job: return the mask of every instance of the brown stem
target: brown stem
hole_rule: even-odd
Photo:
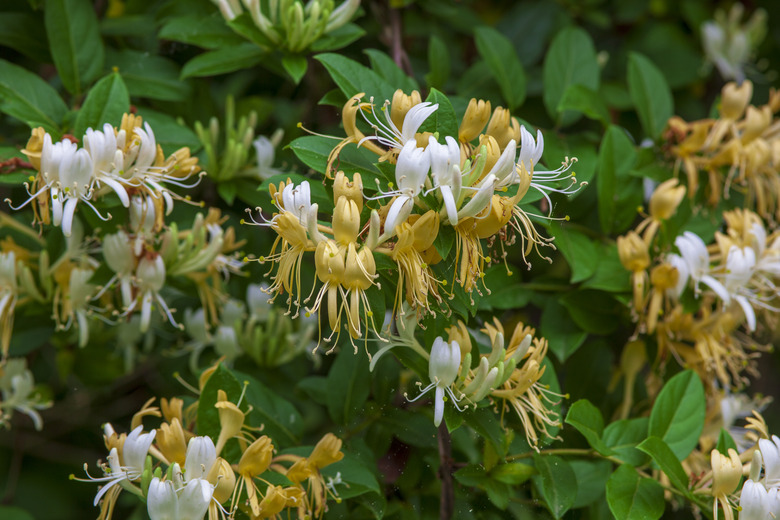
[[[438,430],[438,446],[440,461],[439,475],[441,482],[440,509],[440,520],[448,520],[452,518],[454,510],[454,494],[452,472],[453,461],[451,455],[451,438],[445,423],[443,421]]]
[[[395,63],[409,76],[413,76],[410,60],[403,47],[402,40],[403,36],[402,29],[402,23],[400,9],[389,7],[388,12],[390,27],[390,39],[391,55]]]

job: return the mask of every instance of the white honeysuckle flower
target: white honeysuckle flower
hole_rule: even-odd
[[[10,341],[10,331],[13,320],[14,311],[18,295],[18,289],[15,253],[12,251],[5,253],[0,252],[0,325],[8,336],[7,340]],[[6,340],[1,332],[0,334],[0,345]]]
[[[681,256],[671,253],[666,256],[666,262],[678,271],[678,279],[675,287],[667,290],[668,295],[677,298],[681,295],[687,285],[688,280],[690,276],[690,270],[685,260]]]
[[[687,267],[689,276],[694,282],[694,288],[697,293],[699,292],[699,283],[703,283],[711,289],[723,300],[724,304],[730,303],[730,295],[724,286],[711,275],[710,260],[709,253],[706,246],[701,238],[693,232],[686,231],[675,239],[675,245],[680,252],[681,256]]]
[[[229,362],[235,359],[243,353],[243,351],[239,345],[238,336],[234,327],[221,325],[216,328],[214,338],[214,348],[216,352],[220,357],[224,356]]]
[[[206,513],[213,498],[214,486],[204,478],[194,478],[182,480],[181,469],[178,464],[173,463],[173,480],[161,481],[157,476],[151,480],[147,496],[147,510],[151,520],[202,520]]]
[[[531,133],[523,126],[521,126],[521,134],[520,153],[517,162],[518,168],[521,164],[528,172],[534,172],[534,168],[539,162],[543,153],[544,145],[543,135],[540,130],[537,130],[537,137],[535,142]]]
[[[267,137],[260,135],[252,142],[255,149],[257,166],[255,170],[256,177],[262,180],[266,180],[275,175],[282,173],[283,171],[273,168],[273,163],[275,159],[275,149],[274,142]]]
[[[30,417],[36,430],[41,431],[43,426],[43,421],[37,410],[41,410],[50,407],[52,403],[43,401],[40,396],[35,393],[35,386],[33,374],[27,367],[26,358],[12,358],[7,360],[5,364],[0,371],[0,395],[2,399],[0,403],[0,416],[4,415],[2,409],[14,409]]]
[[[267,284],[248,284],[246,299],[251,319],[259,321],[266,321],[269,314],[272,308],[272,304],[268,303],[268,297],[266,291],[268,288]]]
[[[58,185],[59,190],[56,196],[52,193],[52,212],[53,216],[52,223],[56,226],[61,226],[65,236],[70,237],[76,207],[79,201],[89,205],[102,220],[108,220],[111,216],[103,217],[97,209],[89,202],[93,194],[95,178],[93,172],[92,160],[88,152],[84,149],[79,149],[75,153],[64,155],[59,168],[59,175],[60,179]]]
[[[217,454],[213,440],[207,436],[198,436],[190,439],[188,445],[185,457],[184,470],[184,478],[186,482],[197,478],[206,478],[209,472],[216,461]]]
[[[375,140],[387,148],[403,149],[405,145],[416,140],[415,136],[422,125],[430,115],[438,109],[439,105],[428,102],[422,102],[411,107],[405,115],[401,131],[397,127],[390,116],[389,101],[386,101],[382,109],[387,123],[382,123],[373,109],[373,98],[371,98],[371,112],[375,121],[370,121],[362,110],[360,112],[366,120],[378,134],[365,137],[358,142],[359,147],[365,140]]]
[[[309,214],[311,206],[311,193],[310,186],[308,181],[304,181],[296,186],[291,183],[286,185],[282,192],[282,200],[285,211],[293,213],[298,219],[303,227],[307,228]]]
[[[142,234],[148,234],[153,232],[155,226],[156,216],[156,208],[152,201],[140,196],[135,196],[130,200],[129,209],[129,229],[135,233]]]
[[[97,294],[95,298],[99,297],[118,280],[120,285],[120,291],[124,307],[130,306],[133,300],[132,291],[132,276],[135,269],[136,256],[133,250],[132,241],[128,235],[120,229],[117,233],[104,235],[102,247],[103,255],[107,265],[115,274],[105,285],[103,289]]]
[[[119,182],[117,168],[124,163],[122,150],[119,149],[116,133],[111,125],[106,123],[101,131],[88,128],[83,139],[84,148],[92,158],[93,164],[93,175],[98,186],[104,184],[113,190],[118,196],[124,207],[129,207],[129,196],[124,186]],[[120,135],[124,138],[124,132]]]
[[[726,289],[730,295],[741,307],[745,315],[747,322],[749,331],[755,331],[756,325],[756,314],[748,298],[755,299],[756,295],[746,286],[752,277],[756,263],[755,253],[753,249],[748,247],[740,248],[736,246],[732,246],[729,251],[726,264],[726,273],[724,279],[724,284]]]
[[[435,339],[431,349],[429,360],[429,378],[432,382],[420,391],[422,392],[412,401],[417,400],[430,390],[435,388],[434,403],[434,423],[438,428],[443,418],[445,392],[449,395],[456,407],[460,410],[457,404],[459,400],[452,391],[451,386],[455,381],[460,370],[461,356],[460,347],[456,341],[446,342],[440,336]]]
[[[774,434],[772,440],[764,439],[759,439],[759,448],[763,459],[765,474],[765,481],[767,486],[772,487],[780,486],[780,438]]]
[[[434,137],[430,135],[427,149],[430,153],[431,171],[431,177],[435,188],[439,188],[444,205],[444,210],[451,225],[455,226],[458,222],[457,201],[459,200],[462,188],[462,174],[460,168],[460,148],[456,140],[450,136],[445,137],[446,144],[439,144]]]
[[[418,148],[415,141],[411,140],[405,144],[398,157],[395,173],[396,177],[397,189],[390,192],[382,193],[379,198],[389,196],[396,196],[389,209],[385,221],[384,233],[379,238],[380,243],[394,235],[396,227],[406,221],[414,207],[414,199],[422,192],[431,164],[431,157],[427,148]]]
[[[769,513],[769,504],[767,491],[763,484],[747,478],[740,493],[739,504],[740,509],[739,520],[766,520],[770,518]]]
[[[156,434],[156,429],[142,434],[143,426],[138,426],[126,437],[122,449],[122,460],[120,461],[117,448],[112,448],[108,457],[108,467],[103,469],[107,474],[103,477],[95,478],[89,477],[89,481],[102,482],[108,482],[98,492],[94,500],[94,505],[98,504],[100,500],[112,487],[125,481],[131,482],[140,479],[143,472],[147,454]]]
[[[756,254],[756,271],[762,274],[765,273],[774,277],[780,277],[780,236],[775,238],[769,248],[766,247],[767,236],[766,231],[762,225],[758,223],[753,223],[751,230],[753,237],[752,246]]]
[[[133,310],[137,305],[140,299],[141,305],[141,331],[146,332],[149,327],[153,301],[157,301],[166,315],[170,323],[177,327],[179,326],[173,317],[170,309],[159,293],[164,285],[166,277],[166,269],[162,257],[158,254],[153,254],[153,256],[145,256],[141,258],[136,269],[136,284],[140,291],[139,297],[125,310],[125,314]]]
[[[458,219],[463,219],[469,217],[475,217],[484,211],[487,206],[491,204],[491,201],[494,194],[496,183],[496,178],[494,174],[490,174],[482,181],[481,186],[471,198],[458,212]]]

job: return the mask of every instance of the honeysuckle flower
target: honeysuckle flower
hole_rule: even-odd
[[[714,20],[703,23],[701,29],[702,42],[707,59],[714,63],[724,79],[734,79],[742,83],[745,76],[743,68],[747,62],[754,47],[762,41],[766,33],[766,12],[762,9],[757,9],[748,21],[743,24],[742,19],[744,8],[741,4],[734,4],[728,14],[720,10],[716,11]]]
[[[177,490],[173,481],[163,481],[155,476],[150,483],[147,495],[147,510],[151,520],[202,520],[207,512],[213,495],[214,486],[204,478],[197,478],[190,480],[182,487]]]
[[[758,443],[763,461],[765,472],[765,482],[768,487],[773,487],[780,486],[780,437],[773,435],[771,440],[767,439],[760,439]]]
[[[136,284],[140,292],[139,296],[125,311],[126,313],[134,309],[140,301],[141,309],[141,331],[145,332],[149,327],[153,302],[157,301],[171,324],[177,327],[179,326],[173,316],[171,310],[160,294],[160,290],[164,287],[166,276],[166,269],[162,257],[156,253],[150,252],[140,259],[136,268],[135,276]]]
[[[438,109],[439,105],[428,102],[422,102],[414,105],[407,111],[403,119],[403,123],[400,130],[392,118],[390,112],[387,108],[388,100],[383,107],[385,114],[386,124],[382,123],[380,119],[373,110],[373,97],[370,104],[374,121],[369,120],[361,110],[362,115],[377,133],[376,135],[363,137],[358,143],[359,147],[366,141],[375,140],[388,149],[402,149],[411,142],[416,142],[416,134],[424,122]]]
[[[138,426],[126,437],[121,445],[121,458],[117,447],[111,448],[108,458],[108,465],[103,467],[104,477],[94,478],[88,475],[88,481],[107,482],[98,492],[94,500],[94,505],[97,505],[102,497],[118,484],[125,486],[129,483],[140,479],[144,469],[145,460],[156,434],[156,429],[148,433],[143,433],[143,426]]]
[[[467,106],[466,111],[459,127],[458,140],[464,143],[469,143],[478,137],[490,119],[491,115],[491,105],[490,101],[479,100],[472,98]]]
[[[451,387],[457,377],[461,367],[461,352],[457,342],[453,341],[448,343],[440,336],[435,339],[431,349],[429,361],[429,378],[431,383],[421,390],[420,394],[413,401],[418,399],[434,388],[434,425],[438,428],[443,418],[445,393],[449,395],[456,407],[460,399],[455,396]]]
[[[762,483],[747,478],[740,493],[739,503],[740,511],[739,520],[765,520],[769,518],[769,504],[767,490]]]
[[[733,520],[733,511],[732,506],[728,497],[735,491],[742,477],[742,463],[737,452],[733,449],[728,449],[728,458],[721,453],[716,449],[711,450],[711,463],[713,479],[711,493],[715,500],[713,504],[713,517],[717,518],[718,504],[722,506],[726,520]]]
[[[267,137],[260,135],[252,143],[255,149],[257,166],[255,171],[258,179],[266,180],[275,175],[282,173],[283,171],[273,168],[275,156],[275,145],[273,141]]]
[[[755,331],[756,325],[756,317],[755,312],[749,298],[755,299],[755,294],[747,286],[752,276],[756,263],[755,253],[753,249],[748,247],[742,248],[732,246],[727,257],[726,268],[726,273],[724,279],[724,285],[730,296],[739,304],[743,311],[747,321],[749,331]]]
[[[217,458],[216,449],[213,440],[207,436],[198,436],[190,439],[187,448],[184,466],[184,479],[188,482],[194,479],[205,478],[209,473]]]
[[[0,367],[0,395],[2,399],[0,403],[0,425],[4,419],[4,410],[16,410],[30,417],[36,430],[42,430],[43,422],[38,410],[49,408],[53,404],[49,401],[44,401],[40,394],[36,393],[33,374],[27,367],[26,358],[11,358],[6,361],[4,365]]]
[[[701,238],[693,232],[687,231],[675,239],[675,245],[680,252],[681,258],[685,262],[689,276],[694,282],[694,288],[699,293],[699,283],[703,283],[715,292],[726,305],[730,302],[730,296],[728,292],[721,282],[717,281],[711,274],[710,260],[709,253],[706,246]],[[684,273],[680,272],[680,276],[682,279]]]
[[[15,305],[18,297],[17,271],[16,258],[14,251],[8,252],[0,252],[0,328],[2,328],[2,332],[0,332],[0,345],[4,359],[7,354],[10,343],[11,332],[13,327]]]

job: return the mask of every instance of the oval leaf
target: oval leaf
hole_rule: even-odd
[[[668,381],[659,394],[650,414],[649,435],[658,437],[666,443],[679,460],[683,460],[693,449],[696,445],[703,428],[706,411],[706,405],[703,385],[695,372],[688,370],[674,376]]]
[[[77,116],[74,131],[75,135],[80,138],[86,132],[87,128],[97,129],[106,122],[117,126],[125,113],[129,111],[130,103],[128,91],[120,75],[115,72],[103,78],[90,90]]]
[[[650,60],[641,54],[631,53],[628,65],[628,82],[629,92],[646,135],[653,139],[657,139],[665,127],[669,118],[673,115],[673,100],[671,90],[662,73]]]
[[[526,79],[524,70],[511,42],[501,33],[491,27],[478,27],[475,31],[475,40],[478,51],[487,64],[493,76],[501,89],[502,95],[511,110],[518,107],[523,103],[526,93]]]
[[[632,466],[625,464],[619,467],[611,476],[606,485],[606,495],[610,510],[617,520],[656,520],[663,515],[665,505],[663,488],[654,480],[647,478],[641,478]]]

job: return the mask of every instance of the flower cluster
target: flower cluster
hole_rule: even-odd
[[[515,412],[521,423],[529,445],[536,448],[539,443],[553,436],[551,429],[561,426],[555,407],[563,396],[553,391],[545,384],[540,381],[545,371],[544,362],[548,346],[545,338],[536,338],[534,329],[519,322],[507,342],[502,324],[495,317],[492,323],[486,323],[481,331],[489,341],[490,353],[484,354],[473,348],[471,334],[462,320],[447,330],[449,342],[440,336],[436,338],[429,352],[414,338],[414,323],[399,324],[400,335],[392,339],[390,345],[378,353],[372,360],[372,368],[384,352],[395,346],[405,346],[413,349],[428,360],[430,384],[422,389],[414,401],[426,394],[429,390],[434,390],[434,425],[439,426],[443,418],[445,400],[448,395],[459,412],[469,406],[477,407],[486,398],[495,403],[502,412],[506,410]]]
[[[153,307],[157,307],[171,324],[180,327],[162,293],[174,278],[195,284],[211,321],[215,321],[223,277],[243,267],[232,255],[243,243],[236,241],[234,229],[223,227],[227,219],[216,209],[196,216],[190,229],[180,229],[176,222],[166,226],[165,218],[172,210],[175,199],[189,201],[166,186],[192,187],[184,182],[200,170],[187,148],[179,149],[166,160],[149,124],[143,124],[140,117],[125,114],[118,129],[106,124],[102,131],[86,130],[83,149],[67,139],[53,144],[51,136],[39,128],[34,131],[25,151],[38,173],[26,187],[30,197],[21,207],[31,202],[39,223],[61,226],[65,237],[65,248],[57,258],[51,259],[47,243],[31,230],[5,214],[0,214],[0,226],[11,232],[0,244],[0,345],[7,356],[14,316],[20,308],[50,304],[57,329],[68,330],[76,323],[79,346],[85,346],[89,340],[90,318],[97,318],[114,325],[117,319],[130,320],[135,313],[141,315],[135,326],[142,334],[150,328]],[[75,209],[83,202],[103,218],[97,205],[110,205],[110,195],[115,195],[126,209],[123,224],[94,228],[89,236]],[[13,236],[23,237],[25,246],[15,243]]]
[[[276,454],[273,440],[265,435],[254,437],[254,429],[245,424],[251,409],[241,403],[243,396],[235,403],[229,400],[226,393],[219,389],[217,401],[214,405],[218,412],[219,428],[214,435],[199,435],[194,431],[198,413],[207,413],[195,404],[185,409],[181,399],[161,399],[161,407],[153,407],[151,400],[134,416],[129,434],[118,434],[110,424],[104,425],[104,440],[108,453],[107,462],[100,465],[103,475],[76,480],[101,483],[93,504],[101,506],[100,520],[110,520],[119,495],[124,490],[144,498],[149,515],[152,520],[185,518],[193,520],[231,518],[240,510],[251,519],[279,518],[284,510],[301,518],[321,518],[327,508],[328,495],[337,497],[334,486],[323,478],[321,469],[342,459],[341,440],[331,434],[325,435],[307,457],[289,454]],[[158,428],[144,432],[143,420],[154,417],[163,419]],[[214,370],[210,369],[201,379],[201,392]]]
[[[686,366],[694,367],[705,381],[712,381],[714,375],[723,387],[739,386],[744,382],[741,373],[750,367],[751,355],[746,347],[757,348],[755,344],[738,331],[743,323],[747,333],[755,333],[761,315],[769,319],[778,295],[777,283],[780,276],[780,241],[774,232],[768,236],[763,221],[751,210],[724,211],[725,233],[717,231],[714,244],[707,245],[696,233],[687,230],[673,241],[678,253],[661,254],[652,268],[648,244],[634,231],[617,240],[623,266],[634,273],[634,308],[640,332],[655,333],[661,350],[672,353]],[[698,311],[693,312],[687,300],[692,295],[698,303]],[[649,278],[648,288],[643,283]]]
[[[387,265],[387,259],[398,274],[394,311],[399,312],[405,301],[418,316],[435,313],[435,304],[443,304],[443,288],[448,285],[446,270],[450,268],[443,260],[455,247],[453,279],[467,295],[480,290],[479,285],[492,258],[484,252],[482,241],[502,248],[521,238],[524,257],[540,245],[550,245],[551,239],[541,237],[521,203],[531,188],[540,192],[552,209],[548,192],[573,193],[578,189],[569,158],[555,171],[544,170],[539,164],[544,147],[541,132],[535,138],[500,106],[491,112],[490,102],[471,100],[456,135],[421,130],[440,105],[422,101],[417,91],[408,96],[399,90],[382,108],[384,119],[376,114],[373,103],[362,101],[364,94],[354,95],[344,106],[343,119],[346,136],[330,153],[326,175],[332,179],[334,208],[327,224],[320,221],[319,204],[312,203],[309,183],[272,185],[270,191],[278,211],[269,221],[252,221],[271,228],[279,235],[270,254],[259,259],[277,265],[269,291],[272,295],[287,293],[289,309],[305,306],[309,314],[319,310],[326,301],[330,328],[337,333],[342,329],[342,315],[347,317],[346,327],[352,339],[362,337],[361,317],[369,328],[376,330],[368,292],[379,287],[377,265]],[[375,153],[387,178],[370,191],[357,172],[351,178],[334,168],[343,149],[353,144]],[[306,252],[314,252],[317,277],[323,286],[302,301],[301,267]],[[359,127],[368,123],[376,134],[367,136]]]
[[[780,92],[772,90],[767,104],[759,107],[749,104],[753,93],[752,82],[745,81],[740,85],[731,82],[723,87],[718,118],[687,122],[676,116],[669,120],[668,131],[666,135],[668,151],[676,161],[675,169],[682,167],[687,177],[688,193],[692,199],[698,193],[701,173],[706,175],[706,195],[710,204],[715,205],[723,198],[729,198],[734,191],[745,192],[745,206],[754,210],[763,218],[770,220],[780,218],[780,183],[776,174],[780,164],[780,143],[777,120],[774,116],[780,109]]]
[[[334,0],[312,0],[305,4],[299,0],[285,0],[267,3],[256,0],[212,0],[219,8],[224,18],[231,22],[246,11],[251,16],[251,20],[267,43],[268,48],[283,48],[293,53],[303,52],[319,39],[348,23],[360,6],[360,0],[345,0],[336,8]]]

